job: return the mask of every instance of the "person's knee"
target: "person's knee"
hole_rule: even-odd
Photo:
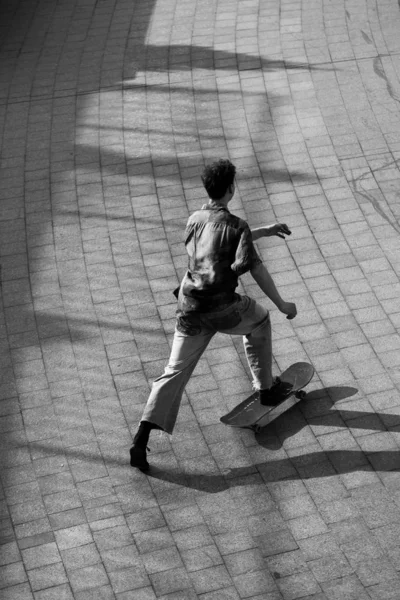
[[[185,376],[194,369],[198,361],[180,361],[177,363],[169,363],[165,368],[163,376],[170,378],[181,376],[179,375]]]
[[[176,365],[172,364],[169,364],[165,367],[163,375],[165,377],[170,377],[176,375],[177,375],[185,369],[180,368]]]
[[[270,325],[270,320],[269,313],[265,315],[265,316],[262,320],[251,332],[248,337],[253,337],[258,338],[269,337],[271,332]]]

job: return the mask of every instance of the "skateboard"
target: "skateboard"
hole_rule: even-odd
[[[221,422],[232,427],[249,428],[257,433],[289,408],[295,405],[297,401],[306,397],[306,393],[303,388],[310,382],[314,374],[314,368],[309,363],[303,362],[297,362],[288,367],[279,377],[281,381],[289,383],[293,386],[289,394],[280,403],[273,407],[261,405],[258,398],[258,392],[255,392],[249,397],[235,407],[228,413],[220,418]]]

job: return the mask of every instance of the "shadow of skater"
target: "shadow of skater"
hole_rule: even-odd
[[[234,487],[258,483],[260,485],[276,481],[319,478],[351,473],[378,471],[386,472],[400,470],[400,454],[397,450],[375,451],[349,449],[324,451],[322,450],[278,460],[270,460],[247,467],[230,469],[226,474],[187,474],[180,471],[168,471],[154,466],[147,475],[153,478],[210,493],[216,493]],[[312,391],[306,398],[313,402],[327,400],[324,413],[313,417],[308,422],[298,409],[303,403],[292,408],[262,430],[256,437],[258,444],[270,450],[279,449],[285,440],[299,432],[303,427],[309,424],[327,426],[331,425],[333,420],[344,428],[348,426],[383,431],[400,429],[400,416],[345,410],[330,410],[334,401],[341,401],[356,394],[358,389],[348,386],[338,386]]]
[[[216,475],[192,474],[188,475],[181,472],[171,471],[154,467],[146,474],[150,478],[209,493],[218,493],[231,488],[257,484],[261,485],[281,481],[317,479],[358,472],[370,472],[377,471],[386,472],[400,470],[400,454],[397,450],[364,452],[360,450],[334,450],[330,451],[313,452],[301,456],[255,464],[253,467],[237,468],[232,469],[226,474]]]
[[[356,388],[348,386],[334,386],[315,390],[309,392],[304,400],[296,404],[273,421],[259,432],[256,437],[258,444],[270,450],[278,449],[282,447],[286,439],[292,437],[308,426],[333,426],[346,428],[346,424],[340,415],[340,411],[331,409],[335,403],[345,399],[354,395],[359,391]]]
[[[145,474],[152,480],[209,493],[218,493],[230,488],[251,485],[263,485],[275,481],[316,479],[350,473],[379,471],[384,472],[400,470],[400,454],[397,450],[371,451],[352,448],[340,450],[317,451],[277,460],[270,459],[248,466],[229,469],[226,473],[189,473],[176,468],[170,469],[155,465]],[[342,424],[345,429],[348,421],[354,427],[371,429],[371,418],[375,419],[375,431],[400,430],[400,416],[390,414],[343,410],[330,410],[334,401],[343,400],[354,395],[358,389],[348,386],[338,386],[312,391],[306,398],[312,402],[324,402],[328,397],[328,403],[324,405],[326,410],[323,414],[310,418],[308,422],[303,416],[297,422],[306,426],[311,422],[317,425],[326,425],[331,423],[332,416],[344,416]],[[273,451],[282,445],[273,429],[279,421],[283,432],[286,424],[286,438],[301,430],[293,428],[294,415],[299,413],[298,406],[306,405],[306,399],[282,415],[278,419],[267,426],[256,438],[259,445]],[[115,466],[126,466],[125,457],[118,458],[90,452],[82,448],[70,448],[56,449],[43,441],[30,443],[31,448],[53,454],[62,453],[73,458],[90,462],[102,462],[106,465]],[[274,446],[278,439],[279,445]],[[141,477],[146,475],[137,474]]]

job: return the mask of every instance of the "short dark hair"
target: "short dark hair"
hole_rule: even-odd
[[[214,200],[218,200],[222,198],[227,191],[229,186],[233,184],[236,172],[236,167],[227,159],[220,159],[207,166],[203,169],[201,177],[204,186],[210,198]]]

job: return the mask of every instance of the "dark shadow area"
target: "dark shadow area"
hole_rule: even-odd
[[[331,386],[308,392],[304,403],[321,400],[324,398],[328,397],[333,403],[347,398],[355,395],[358,391],[358,389],[351,386]]]
[[[260,69],[264,71],[287,70],[314,70],[331,71],[337,69],[332,65],[326,66],[283,60],[270,59],[245,53],[216,50],[207,46],[189,45],[157,45],[147,44],[142,58],[135,54],[134,58],[136,71],[147,70],[159,72],[170,71],[180,71],[196,69],[235,70],[244,71]]]
[[[232,488],[255,484],[261,485],[279,481],[304,480],[323,478],[359,472],[382,471],[380,472],[400,471],[400,453],[396,450],[391,451],[373,452],[365,453],[360,450],[331,450],[311,453],[295,457],[262,463],[257,463],[252,467],[231,469],[227,475],[190,475],[156,467],[151,467],[148,476],[155,479],[165,481],[186,487],[209,493],[217,493]]]
[[[63,340],[78,342],[81,340],[89,342],[91,338],[96,336],[101,331],[104,333],[108,331],[123,331],[149,335],[149,344],[154,343],[150,338],[165,335],[157,313],[147,318],[143,317],[143,322],[140,316],[135,320],[129,321],[126,312],[111,314],[109,319],[104,315],[100,315],[90,318],[76,314],[70,316],[63,314],[56,314],[44,311],[35,311],[36,328],[38,335],[34,340],[32,335],[31,345],[46,346],[47,341],[52,344],[58,343],[62,344]],[[31,312],[21,310],[20,316],[23,321],[25,316],[31,321]],[[122,324],[117,322],[118,318],[121,314],[125,316],[127,322]],[[171,302],[176,302],[172,288],[171,290]],[[133,312],[136,306],[131,306]],[[141,287],[138,285],[138,293]],[[114,316],[116,320],[112,320]]]
[[[0,53],[4,46],[14,43],[19,45],[21,42],[21,37],[27,34],[32,25],[39,4],[38,0],[0,0]]]
[[[340,411],[333,408],[335,403],[345,399],[354,395],[359,391],[356,388],[348,386],[332,386],[318,389],[308,392],[305,399],[297,403],[261,430],[256,436],[257,442],[262,446],[270,450],[276,450],[282,447],[286,439],[292,437],[298,433],[304,428],[309,425],[327,425],[328,423],[340,427],[346,427],[346,424],[340,416]]]

